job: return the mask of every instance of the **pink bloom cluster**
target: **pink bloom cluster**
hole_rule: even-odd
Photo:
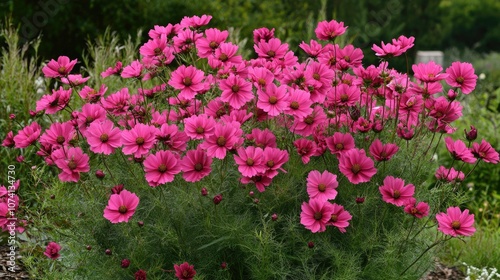
[[[304,183],[310,200],[301,204],[300,223],[313,232],[324,232],[327,226],[334,226],[344,233],[353,216],[342,206],[331,201],[337,199],[340,177],[353,185],[369,183],[378,185],[383,201],[403,208],[406,213],[421,218],[429,214],[429,204],[415,200],[415,186],[392,176],[385,176],[380,186],[381,166],[399,155],[398,141],[410,142],[414,137],[427,133],[451,134],[455,131],[451,124],[462,115],[462,107],[456,97],[459,93],[468,94],[474,90],[477,78],[470,63],[456,62],[446,69],[434,62],[413,65],[414,79],[389,67],[388,61],[366,67],[362,65],[363,52],[352,45],[340,46],[334,39],[346,32],[345,24],[334,20],[320,22],[315,30],[318,41],[302,42],[299,47],[309,57],[302,62],[288,45],[274,35],[274,29],[261,28],[254,31],[255,58],[247,60],[238,54],[239,46],[228,41],[229,31],[206,27],[213,17],[205,15],[184,18],[180,23],[156,26],[148,32],[149,40],[139,48],[140,58],[125,66],[119,61],[100,74],[105,80],[124,79],[131,83],[140,80],[141,89],[119,88],[109,91],[106,85],[95,88],[85,85],[89,80],[78,74],[70,74],[77,62],[64,56],[49,62],[42,70],[45,77],[61,80],[62,86],[36,101],[36,113],[56,114],[64,109],[72,118],[63,122],[55,122],[45,130],[35,120],[14,134],[11,130],[1,144],[6,147],[25,148],[36,146],[36,153],[48,164],[58,168],[60,181],[77,182],[91,170],[92,159],[114,154],[125,155],[143,169],[145,182],[152,187],[165,186],[181,176],[185,182],[199,182],[211,174],[213,162],[229,162],[237,168],[241,185],[252,184],[260,193],[272,186],[275,178],[286,172],[287,164],[292,157],[298,157],[304,165],[322,158],[329,161],[325,171],[311,170]],[[445,137],[446,146],[454,160],[472,164],[479,160],[495,164],[499,162],[498,152],[485,140],[468,147],[464,142]],[[140,199],[135,193],[115,187],[103,214],[104,218],[113,223],[128,222],[134,214]],[[449,235],[468,235],[472,233],[470,216],[454,209],[438,216],[439,229]],[[401,36],[390,43],[372,46],[376,55],[381,57],[400,56],[413,46],[415,38]],[[464,173],[451,168],[440,167],[436,173],[437,179],[449,181],[464,181]],[[176,278],[191,279],[197,272],[187,263],[175,266]],[[200,63],[175,67],[172,61],[190,54]],[[84,105],[72,111],[68,105],[72,98],[80,98]],[[51,245],[49,257],[56,258],[59,247]],[[0,202],[0,224],[6,216],[4,207]],[[384,133],[392,135],[391,142],[382,142]]]

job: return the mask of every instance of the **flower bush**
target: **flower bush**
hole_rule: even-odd
[[[36,152],[50,168],[43,172],[57,172],[59,181],[52,186],[65,196],[62,201],[52,203],[62,212],[67,211],[79,216],[63,225],[56,223],[48,231],[58,238],[50,258],[57,258],[56,269],[43,271],[48,275],[80,275],[87,278],[185,279],[267,279],[282,278],[305,279],[333,278],[388,279],[418,279],[432,264],[431,251],[448,239],[474,234],[474,215],[458,207],[466,200],[461,183],[469,176],[462,171],[465,164],[499,163],[498,152],[483,138],[479,144],[470,132],[463,137],[454,135],[453,122],[460,118],[465,95],[472,93],[477,79],[471,64],[456,61],[446,70],[433,62],[412,65],[413,76],[390,69],[390,60],[403,55],[412,47],[415,38],[402,36],[372,48],[381,59],[380,65],[362,66],[363,52],[353,45],[336,43],[348,28],[343,22],[325,21],[318,23],[315,33],[319,40],[301,44],[297,55],[268,28],[254,30],[255,58],[245,60],[238,52],[239,46],[228,41],[229,31],[207,28],[212,16],[184,17],[181,23],[155,27],[148,32],[150,39],[138,49],[141,56],[128,64],[118,60],[98,77],[71,73],[78,62],[64,56],[50,62],[41,70],[54,86],[51,93],[41,97],[32,113],[33,121],[15,133],[8,134],[2,145]],[[452,160],[451,166],[440,166],[433,156],[443,138]],[[32,243],[43,243],[44,239],[33,234]]]

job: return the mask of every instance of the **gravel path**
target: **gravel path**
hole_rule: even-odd
[[[7,255],[11,252],[9,247],[3,244],[0,248],[0,279],[5,280],[12,280],[29,279],[28,273],[24,271],[24,267],[22,265],[20,260],[21,258],[18,251],[16,251],[16,265],[13,272],[9,270],[10,266],[7,261],[10,261],[10,256]]]

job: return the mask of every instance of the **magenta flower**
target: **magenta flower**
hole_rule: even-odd
[[[343,22],[337,22],[336,20],[326,21],[326,20],[318,23],[318,25],[315,30],[315,33],[318,39],[323,40],[332,40],[341,35],[345,33],[347,26],[345,28]]]
[[[249,74],[249,78],[253,81],[253,85],[258,89],[264,89],[269,85],[273,83],[274,79],[275,78],[273,73],[268,69],[263,67],[252,67],[248,69]]]
[[[225,42],[229,34],[227,30],[221,31],[215,28],[210,28],[205,31],[205,37],[200,38],[196,42],[196,47],[198,51],[198,56],[201,58],[206,58],[215,53],[215,51],[221,43]]]
[[[263,149],[270,147],[276,148],[277,146],[276,140],[276,136],[268,129],[261,130],[257,128],[253,128],[251,132],[251,133],[246,135],[246,139],[252,143],[252,145],[259,147]]]
[[[449,182],[462,181],[465,179],[465,174],[461,171],[459,171],[455,170],[452,166],[450,169],[446,169],[444,166],[440,166],[436,171],[435,173],[435,177],[439,180],[445,180]]]
[[[185,262],[179,265],[175,264],[174,265],[175,275],[178,279],[179,280],[192,280],[196,274],[196,272],[194,268],[194,265],[191,265],[187,262]]]
[[[106,155],[110,155],[114,150],[122,145],[121,138],[121,131],[119,128],[115,128],[113,123],[107,119],[106,120],[97,122],[93,122],[88,128],[86,134],[87,141],[90,146],[90,150],[95,153],[101,153]]]
[[[316,105],[313,109],[312,113],[303,118],[296,118],[291,128],[292,131],[297,134],[306,137],[311,135],[321,127],[325,127],[327,118],[322,106]]]
[[[327,94],[327,99],[333,104],[337,106],[355,106],[360,100],[361,94],[360,90],[358,86],[350,86],[345,84],[341,84],[331,89]]]
[[[454,237],[458,235],[467,236],[472,236],[476,230],[473,225],[474,223],[474,215],[469,213],[469,209],[466,209],[462,212],[459,207],[449,207],[446,214],[442,212],[435,215],[438,222],[438,229],[445,234]]]
[[[446,137],[445,139],[445,143],[448,150],[454,159],[469,163],[473,163],[477,160],[474,156],[463,141],[459,140],[458,140],[454,142],[452,138],[450,137]]]
[[[102,84],[98,91],[88,86],[84,86],[84,88],[78,93],[81,98],[87,102],[91,103],[95,103],[99,101],[104,94],[106,93],[107,89],[106,85]]]
[[[391,159],[394,154],[399,150],[399,147],[395,144],[389,143],[384,145],[377,137],[372,143],[369,148],[369,151],[373,158],[378,161],[387,161]]]
[[[361,149],[354,148],[349,150],[342,154],[339,158],[339,168],[342,173],[346,176],[351,183],[356,184],[365,182],[369,182],[372,176],[376,174],[377,170],[375,169],[373,161],[368,157],[366,155],[365,151]]]
[[[345,210],[343,206],[342,206],[335,203],[331,205],[333,206],[333,211],[327,224],[327,226],[334,226],[338,228],[340,232],[344,233],[346,232],[345,228],[349,226],[349,222],[352,218],[352,216],[349,212]]]
[[[417,205],[416,200],[413,196],[407,200],[405,207],[404,205],[404,211],[409,214],[415,217],[420,219],[424,217],[429,215],[430,208],[428,204],[424,202],[419,202]]]
[[[70,140],[72,140],[76,136],[76,132],[71,122],[67,122],[63,123],[53,123],[48,130],[46,130],[44,134],[40,137],[40,143],[47,145],[52,145],[61,146],[68,145]]]
[[[16,148],[25,148],[35,143],[39,137],[41,133],[41,126],[36,122],[34,122],[29,125],[25,126],[22,130],[18,131],[18,134],[13,137],[13,139]]]
[[[2,146],[11,148],[15,146],[13,131],[9,131],[6,136],[2,142]]]
[[[387,176],[384,180],[383,185],[379,187],[379,190],[382,195],[382,199],[387,203],[393,204],[397,206],[402,206],[406,204],[409,198],[413,197],[416,188],[412,184],[404,185],[404,180],[399,178],[395,178],[392,176]]]
[[[277,148],[269,147],[269,146],[264,148],[263,156],[264,158],[264,162],[266,169],[264,176],[271,178],[274,178],[278,174],[278,169],[285,173],[287,172],[280,167],[287,162],[289,158],[289,153],[285,150],[281,150]]]
[[[134,60],[131,64],[125,67],[124,68],[121,73],[121,77],[124,78],[141,78],[142,74],[143,66],[140,62],[139,60]]]
[[[233,74],[230,74],[228,78],[224,80],[220,81],[219,86],[222,91],[221,96],[221,100],[228,103],[232,108],[237,109],[241,108],[246,103],[254,98],[252,91],[252,84],[241,77]]]
[[[283,112],[289,106],[288,102],[287,85],[282,85],[278,87],[275,84],[271,83],[265,87],[265,90],[257,89],[258,98],[257,107],[261,109],[265,112],[270,116],[277,116]]]
[[[235,122],[226,124],[216,123],[213,134],[209,135],[204,142],[200,144],[201,148],[206,150],[209,157],[214,157],[220,159],[224,159],[227,151],[233,149],[235,145],[239,143],[242,140],[241,135],[243,133],[238,123],[238,126]]]
[[[178,97],[184,99],[193,99],[198,92],[202,91],[205,87],[202,82],[204,78],[204,72],[198,69],[191,65],[187,67],[181,64],[176,70],[171,73],[171,77],[168,84],[174,88],[180,90],[180,92]]]
[[[134,214],[137,207],[139,203],[139,198],[136,194],[131,192],[127,190],[123,190],[118,194],[112,194],[109,199],[108,203],[109,204],[105,207],[103,217],[110,221],[111,223],[115,223],[128,222]]]
[[[390,43],[384,44],[386,43],[382,42],[380,47],[375,44],[374,43],[371,49],[375,52],[376,56],[383,57],[394,57],[399,56],[404,53],[399,45],[395,45]]]
[[[233,156],[236,164],[238,165],[238,170],[243,176],[247,177],[251,177],[265,173],[266,168],[264,164],[263,150],[258,147],[250,146],[245,148],[238,148],[237,153]]]
[[[318,57],[323,51],[323,47],[321,44],[316,41],[311,39],[309,45],[303,41],[299,45],[299,46],[309,57],[314,58]]]
[[[194,115],[188,118],[184,118],[184,131],[189,138],[193,139],[203,139],[214,131],[215,121],[213,118],[205,114],[200,115]]]
[[[302,225],[303,225],[314,233],[318,232],[322,232],[326,230],[326,225],[331,220],[331,216],[335,209],[332,204],[327,201],[318,199],[310,199],[308,203],[304,202],[301,207],[300,221]]]
[[[310,93],[306,91],[298,89],[289,88],[288,106],[285,110],[285,114],[291,115],[297,118],[304,118],[313,112],[311,105],[314,103],[311,99]]]
[[[147,156],[143,163],[144,165],[145,177],[149,185],[153,187],[170,182],[174,180],[175,175],[181,171],[181,166],[178,164],[179,162],[178,156],[174,155],[171,151],[159,151],[155,154],[151,154]]]
[[[108,77],[113,75],[120,76],[123,69],[122,63],[121,61],[117,61],[114,67],[110,67],[101,73],[101,77],[104,78]]]
[[[209,15],[205,15],[199,16],[195,15],[191,17],[185,16],[181,19],[180,26],[184,28],[192,28],[197,29],[203,26],[208,25],[213,16]]]
[[[161,143],[167,146],[171,151],[180,152],[185,151],[189,138],[184,131],[180,130],[175,124],[170,124],[165,123],[157,130],[156,137],[159,143]]]
[[[293,144],[296,149],[297,152],[301,158],[303,164],[308,164],[310,160],[310,157],[314,155],[316,153],[317,147],[316,143],[314,141],[303,138],[301,138],[294,141]]]
[[[411,35],[408,39],[406,36],[402,35],[397,38],[399,39],[392,39],[392,44],[400,47],[402,52],[404,53],[405,52],[409,49],[413,47],[414,45],[415,38],[412,36]]]
[[[45,95],[41,97],[41,99],[36,102],[36,113],[44,110],[46,114],[54,114],[59,111],[65,108],[68,104],[70,100],[72,89],[65,90],[61,87],[57,90],[52,89],[52,94]]]
[[[273,27],[271,30],[266,27],[261,27],[263,28],[260,28],[253,30],[253,39],[255,44],[259,43],[262,39],[263,40],[266,42],[275,37],[274,36],[275,29]]]
[[[412,65],[412,70],[415,72],[414,77],[423,82],[434,82],[442,80],[447,78],[449,74],[442,73],[442,66],[441,66],[437,64],[433,61],[429,61],[428,63],[421,63]]]
[[[471,151],[474,157],[478,159],[481,159],[486,162],[496,164],[499,162],[499,153],[492,147],[490,143],[489,143],[483,139],[482,139],[480,144],[476,143],[473,143],[473,145],[471,149]]]
[[[47,78],[57,78],[67,76],[71,71],[77,62],[77,60],[75,59],[70,61],[70,59],[66,56],[59,56],[57,60],[58,61],[56,61],[52,59],[47,65],[42,68],[42,71]]]
[[[185,155],[180,162],[180,167],[183,173],[182,175],[185,181],[190,182],[196,182],[209,175],[212,171],[211,166],[212,162],[212,158],[208,157],[205,151],[200,148],[195,150],[191,150],[187,151]]]
[[[138,123],[135,127],[130,130],[126,130],[122,131],[121,137],[123,146],[122,152],[126,155],[134,154],[135,157],[140,157],[143,155],[147,154],[156,142],[156,133],[157,129],[155,127],[147,125],[140,123]]]
[[[254,49],[257,54],[260,58],[264,58],[270,60],[278,59],[282,59],[288,51],[289,47],[287,43],[282,43],[280,39],[276,38],[272,38],[267,41],[262,40],[258,42],[254,45]]]
[[[101,103],[103,108],[115,115],[121,115],[125,114],[128,110],[129,106],[129,101],[131,97],[129,93],[128,88],[122,88],[121,90],[108,96],[108,97],[101,99]]]
[[[338,187],[337,176],[325,170],[322,174],[318,170],[313,170],[309,172],[307,179],[307,192],[311,199],[329,200],[333,200],[337,195],[336,187]]]
[[[46,247],[44,254],[46,256],[49,258],[54,259],[54,260],[60,257],[60,255],[59,253],[61,249],[61,247],[58,243],[54,242],[49,242],[49,243]]]
[[[67,84],[71,86],[77,86],[82,84],[86,82],[91,77],[85,77],[85,78],[80,74],[76,74],[74,75],[69,75],[66,77],[61,78],[61,82],[65,84]]]
[[[82,149],[79,147],[68,147],[65,149],[58,149],[52,152],[52,158],[57,167],[61,169],[61,173],[59,175],[59,179],[64,182],[78,182],[80,178],[80,172],[87,172],[90,170],[89,161],[89,156],[83,153]]]
[[[344,134],[339,132],[335,132],[333,136],[330,136],[325,139],[326,144],[328,148],[332,154],[336,154],[338,156],[351,149],[355,148],[355,144],[354,139],[352,135],[348,133]]]
[[[452,63],[452,65],[445,70],[448,75],[445,81],[449,85],[453,87],[460,88],[463,94],[468,94],[474,90],[476,86],[477,78],[478,78],[474,73],[474,69],[471,63],[461,62],[456,61]]]
[[[106,112],[103,107],[102,107],[98,104],[93,104],[87,103],[82,106],[82,111],[77,113],[77,120],[78,127],[80,131],[85,137],[87,129],[90,125],[92,122],[96,121],[100,122],[106,120]]]
[[[222,42],[216,50],[214,55],[208,57],[208,64],[213,68],[219,68],[225,66],[229,66],[241,63],[243,60],[240,55],[236,55],[238,50],[238,46],[232,43]]]

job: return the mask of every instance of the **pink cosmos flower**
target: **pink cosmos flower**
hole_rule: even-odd
[[[184,130],[187,136],[188,136],[192,139],[203,139],[214,131],[215,121],[213,118],[205,114],[200,115],[194,115],[188,118],[184,118]]]
[[[175,275],[178,279],[179,280],[192,280],[196,274],[196,272],[194,269],[194,265],[191,265],[187,262],[185,262],[180,265],[174,264]]]
[[[263,154],[264,158],[264,162],[266,169],[264,176],[268,177],[272,179],[278,174],[277,170],[281,170],[281,171],[286,173],[286,171],[281,168],[289,159],[289,153],[285,150],[281,150],[277,148],[269,147],[265,147]]]
[[[318,23],[318,25],[315,30],[315,33],[318,39],[323,40],[332,40],[341,35],[345,33],[347,26],[345,28],[343,22],[337,22],[336,20],[326,21],[326,20]]]
[[[2,146],[11,148],[15,146],[13,131],[9,131],[6,136],[2,142]]]
[[[16,148],[25,148],[35,143],[39,137],[41,133],[41,126],[36,122],[34,122],[29,125],[25,126],[22,130],[18,131],[17,135],[13,137],[13,139]]]
[[[355,106],[360,100],[361,96],[361,92],[359,86],[350,86],[345,84],[341,84],[337,86],[330,89],[327,94],[328,101],[337,106]]]
[[[191,17],[185,16],[183,17],[180,23],[180,26],[184,28],[192,28],[197,29],[203,26],[208,25],[213,16],[209,15],[205,15],[199,16],[195,15]]]
[[[326,125],[326,121],[327,117],[322,106],[316,105],[313,109],[312,113],[301,119],[295,119],[295,120],[291,128],[292,131],[297,134],[306,137],[312,135],[314,131]]]
[[[425,106],[430,109],[429,115],[437,120],[437,125],[438,125],[437,129],[442,130],[451,123],[456,120],[462,116],[462,110],[463,108],[458,101],[448,101],[445,96],[440,96],[434,100],[428,99]]]
[[[405,183],[403,179],[397,178],[391,176],[387,176],[384,180],[383,185],[379,187],[379,190],[382,195],[382,199],[386,202],[398,206],[402,206],[406,204],[409,198],[413,197],[415,190],[414,185],[410,184],[405,186],[404,183]]]
[[[322,232],[326,230],[326,225],[331,220],[331,216],[335,209],[332,204],[327,201],[318,199],[310,199],[308,203],[304,202],[301,207],[302,211],[300,215],[301,221],[300,219],[301,224],[314,233],[318,232]]]
[[[267,147],[271,147],[276,148],[277,146],[276,140],[276,136],[268,129],[261,130],[257,128],[253,128],[255,129],[252,129],[251,133],[246,135],[246,139],[253,145],[260,148],[264,149]]]
[[[326,144],[328,148],[332,154],[336,154],[338,156],[347,151],[354,148],[355,144],[354,139],[352,135],[348,133],[344,134],[339,132],[335,132],[333,136],[330,136],[325,139]]]
[[[59,175],[59,179],[64,182],[78,182],[80,178],[80,172],[87,172],[90,170],[89,161],[89,156],[83,153],[82,149],[79,147],[68,147],[65,149],[59,149],[55,150],[52,154],[52,158],[57,167],[61,169],[61,173]]]
[[[155,154],[151,154],[147,156],[143,163],[144,167],[145,175],[147,181],[150,186],[153,187],[170,182],[174,180],[175,175],[181,171],[181,167],[178,163],[179,161],[177,156],[170,151],[159,151]]]
[[[478,78],[474,73],[474,69],[471,63],[461,62],[456,61],[452,63],[452,65],[445,70],[448,75],[445,81],[449,86],[456,87],[461,89],[462,93],[468,94],[474,90],[476,86],[477,78]]]
[[[378,161],[387,161],[391,159],[394,154],[399,150],[399,147],[395,144],[389,143],[384,145],[377,137],[372,143],[369,148],[369,151],[373,158]]]
[[[81,112],[77,112],[77,119],[76,119],[78,126],[78,128],[82,134],[86,135],[87,128],[89,127],[92,122],[97,121],[102,121],[106,120],[106,111],[98,104],[93,104],[87,103],[82,106],[82,110]]]
[[[40,137],[40,143],[47,145],[62,145],[60,146],[68,145],[70,140],[71,140],[76,136],[76,132],[71,122],[67,122],[63,123],[53,123],[48,130],[46,130],[44,134]]]
[[[250,77],[253,82],[254,86],[259,89],[264,89],[269,85],[273,83],[274,79],[274,75],[269,69],[262,67],[252,67],[248,69],[249,75],[249,79]]]
[[[235,145],[239,144],[242,139],[240,139],[243,132],[240,127],[238,123],[233,122],[233,123],[222,124],[220,123],[216,123],[213,134],[209,135],[208,136],[203,143],[199,144],[201,148],[207,151],[208,156],[213,157],[220,159],[224,159],[227,151],[233,149]]]
[[[223,66],[230,66],[234,64],[240,64],[243,60],[241,56],[236,54],[238,50],[238,46],[232,43],[221,42],[219,46],[215,51],[215,56],[208,56],[208,64],[213,68],[219,68]]]
[[[85,101],[91,103],[95,103],[100,100],[102,96],[106,93],[107,89],[106,85],[102,84],[98,91],[88,86],[84,86],[84,88],[78,93],[81,98]]]
[[[287,90],[287,86],[283,85],[279,86],[279,87],[272,83],[271,83],[266,86],[264,90],[259,89],[257,90],[258,98],[257,107],[261,109],[265,112],[270,116],[277,116],[283,112],[289,106],[287,98],[288,97]]]
[[[85,78],[80,74],[79,74],[71,75],[71,74],[66,77],[61,78],[61,82],[65,84],[67,84],[71,86],[77,86],[82,84],[86,82],[91,77],[85,77]]]
[[[147,154],[156,142],[156,128],[152,126],[146,125],[139,122],[135,127],[130,130],[126,130],[122,131],[121,137],[123,146],[122,152],[126,155],[134,154],[135,157],[140,157],[143,155]]]
[[[297,153],[301,156],[302,163],[305,164],[309,163],[310,159],[310,157],[314,155],[316,151],[317,147],[316,143],[314,141],[303,138],[301,138],[294,141],[293,144],[296,149]]]
[[[395,45],[390,43],[384,44],[386,43],[382,42],[380,47],[375,44],[374,43],[371,49],[375,52],[376,56],[383,57],[395,57],[399,56],[404,53],[399,45]]]
[[[322,53],[323,49],[323,46],[319,43],[316,41],[311,39],[309,45],[307,44],[303,41],[299,45],[299,46],[309,57],[314,58],[315,58]]]
[[[465,174],[461,171],[459,171],[455,170],[452,166],[450,169],[446,169],[444,166],[440,166],[436,171],[435,173],[435,177],[439,180],[445,180],[449,182],[454,182],[458,181],[460,182],[464,180],[465,178]]]
[[[54,259],[54,260],[60,257],[60,255],[59,253],[61,249],[61,247],[58,243],[54,242],[49,242],[49,243],[46,247],[44,254],[46,256],[49,258]]]
[[[242,176],[239,181],[243,184],[248,184],[253,183],[259,192],[264,192],[268,186],[272,183],[272,178],[268,177],[264,175],[255,175],[257,176],[250,177]]]
[[[254,98],[252,91],[252,84],[241,77],[231,74],[227,79],[220,81],[219,86],[222,91],[221,96],[221,100],[228,103],[232,108],[237,109],[241,108],[246,103]]]
[[[285,114],[291,115],[297,118],[305,118],[313,112],[313,108],[311,106],[313,103],[310,97],[310,93],[306,91],[298,89],[288,88],[289,91],[288,106],[285,110]]]
[[[496,164],[499,162],[499,153],[492,147],[490,143],[489,143],[483,139],[482,139],[480,144],[476,143],[473,143],[472,145],[471,151],[474,157],[478,159],[481,159],[486,162]]]
[[[308,174],[307,181],[307,192],[311,199],[329,200],[333,200],[337,195],[336,187],[338,187],[337,176],[325,170],[322,174],[318,170],[313,170]]]
[[[405,52],[409,49],[413,47],[414,45],[415,38],[412,36],[411,35],[408,39],[406,36],[402,35],[396,39],[392,39],[392,44],[400,47],[402,52],[404,53]]]
[[[458,235],[467,236],[472,236],[476,230],[473,225],[474,223],[474,215],[469,213],[469,209],[466,209],[462,212],[459,207],[449,207],[446,213],[441,212],[436,215],[436,218],[438,222],[438,229],[445,234],[454,237]]]
[[[237,149],[237,153],[233,156],[236,164],[238,164],[238,171],[244,176],[248,177],[252,177],[264,173],[266,169],[263,156],[263,151],[260,147],[249,146],[249,147]]]
[[[221,31],[215,28],[210,28],[205,31],[205,37],[200,38],[196,42],[196,47],[198,50],[198,56],[201,58],[206,58],[215,53],[215,51],[221,43],[225,42],[229,34],[227,30]]]
[[[368,157],[366,155],[365,151],[362,149],[353,148],[340,155],[339,160],[339,168],[342,173],[346,176],[351,183],[356,184],[365,182],[369,182],[372,176],[376,174],[377,170],[375,169],[373,161]]]
[[[137,207],[139,203],[139,198],[136,194],[124,189],[120,193],[111,195],[108,202],[108,205],[105,207],[103,217],[110,221],[111,223],[115,223],[128,222],[134,214]]]
[[[166,64],[169,64],[174,58],[171,50],[167,43],[167,39],[166,35],[162,34],[162,35],[151,39],[140,47],[139,52],[142,56],[160,60],[161,61],[165,61]]]
[[[404,211],[409,214],[415,217],[420,219],[429,215],[430,208],[428,204],[424,202],[419,202],[417,205],[416,200],[414,197],[410,197],[407,201],[404,208]]]
[[[111,113],[115,115],[124,115],[128,110],[131,97],[129,93],[128,88],[123,88],[117,92],[112,94],[105,98],[101,99],[101,101],[102,107]]]
[[[110,67],[101,73],[101,77],[104,78],[108,77],[113,75],[120,76],[123,69],[123,66],[121,61],[117,61],[114,67]]]
[[[69,74],[77,62],[77,60],[75,59],[70,61],[70,59],[66,56],[59,56],[57,60],[58,61],[56,61],[52,59],[47,65],[42,68],[42,71],[47,78],[58,78],[66,76]]]
[[[95,153],[101,153],[106,155],[110,155],[114,150],[122,145],[121,140],[121,131],[119,128],[115,128],[113,123],[107,119],[103,121],[93,122],[88,128],[86,134],[87,141],[90,146],[90,150]]]
[[[267,42],[263,40],[259,42],[254,45],[254,49],[259,57],[264,58],[269,60],[280,59],[284,58],[285,54],[288,52],[289,48],[287,43],[281,43],[281,40],[277,38],[272,38]]]
[[[264,27],[260,28],[253,30],[253,39],[255,44],[256,44],[262,41],[267,42],[271,39],[274,38],[274,34],[275,30],[274,28],[270,29],[267,28],[267,27]]]
[[[204,72],[195,68],[194,66],[188,66],[180,65],[176,70],[171,73],[171,77],[168,84],[174,88],[180,90],[179,98],[187,99],[191,99],[195,97],[197,93],[203,90],[204,86],[202,82],[204,78]]]
[[[70,100],[71,96],[72,89],[65,90],[62,86],[57,90],[52,89],[52,94],[44,95],[36,103],[36,113],[45,110],[45,114],[54,114],[59,111],[65,108],[68,104]]]
[[[412,69],[414,72],[414,77],[423,82],[436,82],[447,78],[449,74],[443,73],[442,72],[442,66],[441,66],[437,64],[433,61],[429,61],[428,63],[421,63],[412,65]]]
[[[345,228],[349,227],[349,222],[352,218],[352,216],[349,212],[345,210],[343,206],[342,206],[335,203],[332,204],[333,208],[333,211],[331,215],[330,219],[327,223],[327,226],[334,226],[338,228],[341,233],[345,233],[346,232]]]
[[[454,142],[452,138],[450,137],[446,137],[445,139],[445,143],[448,150],[454,159],[469,163],[473,163],[477,160],[474,156],[463,141],[459,140],[458,140]]]
[[[133,60],[131,64],[127,66],[122,70],[121,75],[122,78],[141,78],[142,76],[143,65],[141,64],[139,60]]]
[[[212,158],[208,157],[205,151],[199,148],[195,150],[189,150],[184,157],[180,162],[180,167],[183,173],[182,175],[185,181],[190,182],[196,182],[209,175],[212,171],[211,166],[212,162]]]
[[[187,145],[189,138],[184,131],[180,130],[175,124],[169,124],[165,123],[161,125],[160,129],[157,130],[156,137],[159,143],[161,143],[168,147],[171,150],[177,152],[181,152],[186,150]]]

